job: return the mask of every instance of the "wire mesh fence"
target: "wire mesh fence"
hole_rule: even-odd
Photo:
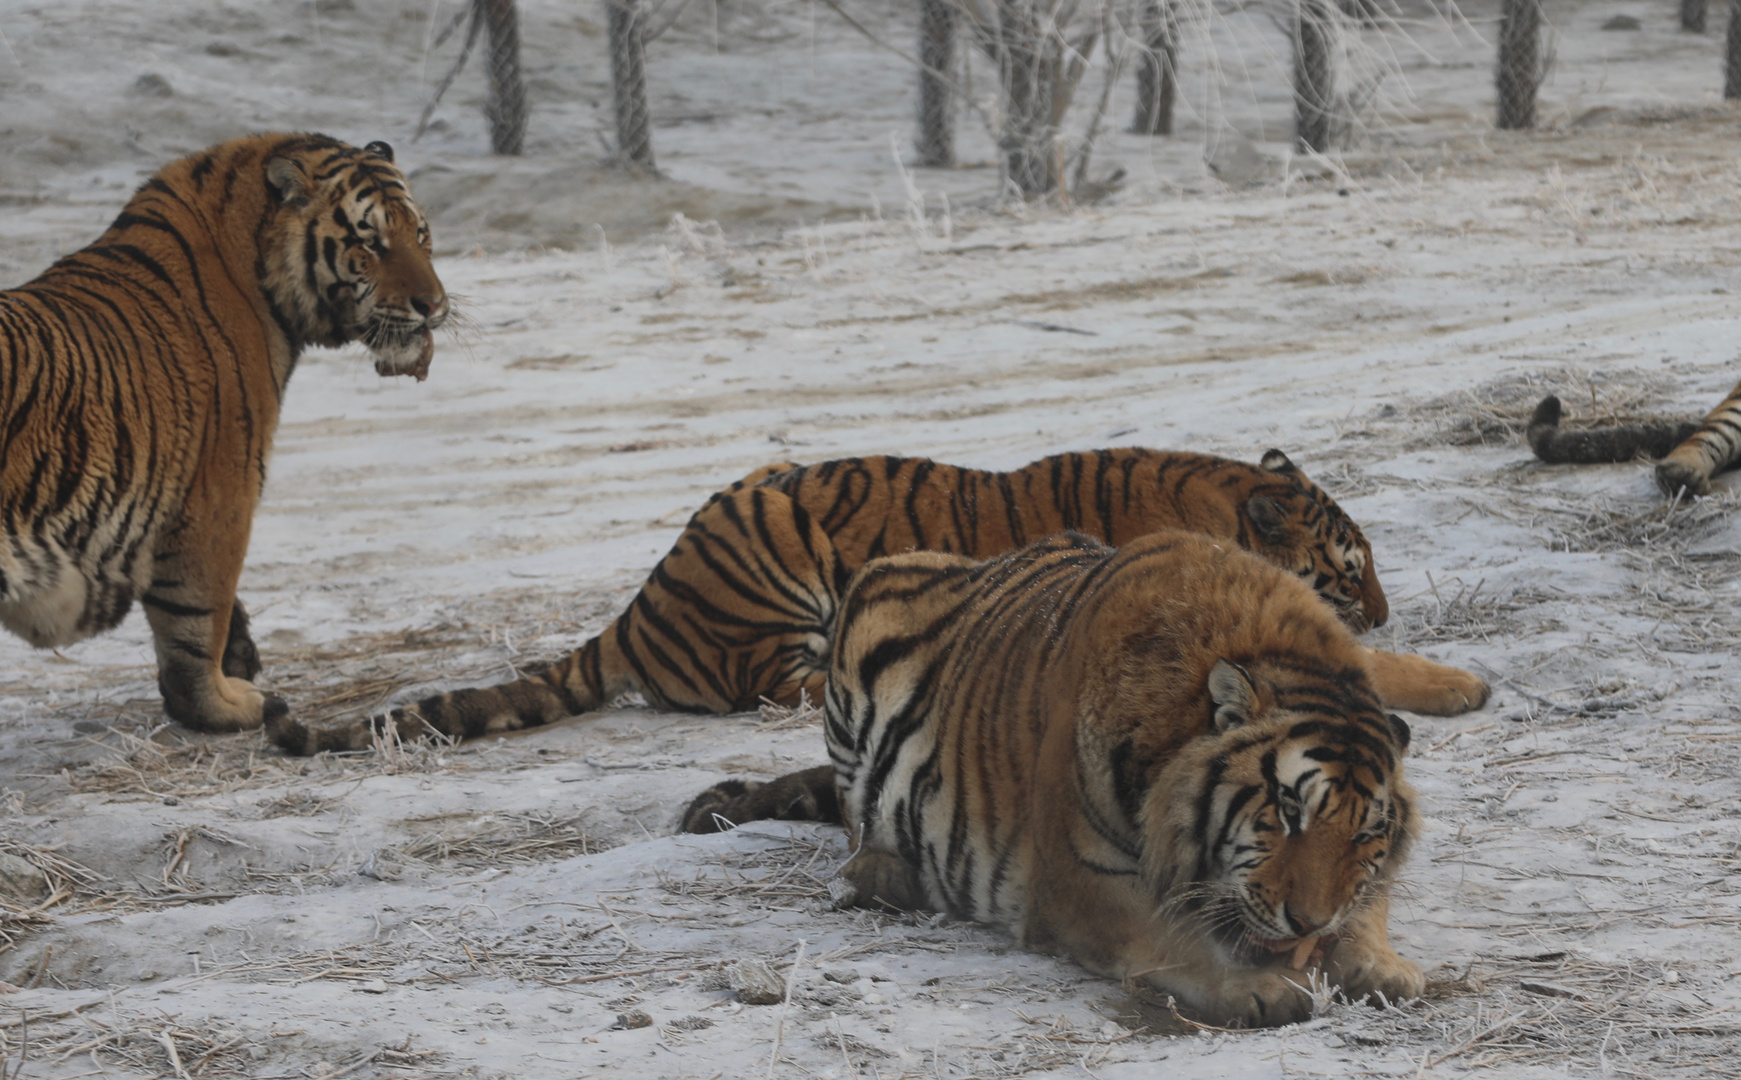
[[[656,168],[652,139],[652,120],[647,80],[646,50],[647,34],[647,11],[644,0],[605,0],[607,19],[617,159],[620,163],[637,169],[652,171]]]
[[[1703,34],[1707,31],[1708,0],[1680,0],[1680,24],[1682,29],[1688,32]]]
[[[475,0],[475,20],[486,24],[489,42],[488,63],[488,95],[485,112],[490,128],[492,149],[495,154],[520,155],[523,149],[528,116],[527,95],[521,68],[520,20],[516,0]]]
[[[1136,61],[1136,108],[1132,128],[1133,133],[1149,135],[1171,135],[1173,131],[1173,114],[1178,91],[1178,67],[1180,48],[1179,10],[1174,0],[1146,0],[1139,13],[1140,49]]]
[[[1535,127],[1537,92],[1544,72],[1540,40],[1543,15],[1540,0],[1503,0],[1496,77],[1497,101],[1497,126],[1503,130],[1529,129]]]
[[[1300,150],[1321,153],[1331,149],[1333,122],[1337,106],[1334,69],[1332,64],[1337,26],[1336,12],[1330,0],[1298,0],[1294,21],[1293,49],[1294,93],[1296,112],[1296,142]]]
[[[915,141],[918,165],[938,167],[954,164],[954,131],[951,95],[951,74],[954,70],[954,48],[958,18],[956,5],[949,0],[919,0],[917,135]]]
[[[1725,78],[1724,99],[1729,100],[1741,99],[1741,0],[1730,0],[1725,45],[1725,58],[1724,62]]]

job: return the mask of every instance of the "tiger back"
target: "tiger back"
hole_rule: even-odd
[[[919,458],[879,456],[759,470],[711,498],[696,514],[625,611],[610,627],[564,659],[513,682],[432,696],[391,714],[312,728],[288,722],[273,738],[293,753],[366,748],[388,724],[408,739],[432,730],[460,739],[544,724],[604,706],[623,693],[640,692],[651,705],[675,710],[723,713],[753,708],[764,699],[786,704],[821,698],[838,598],[851,574],[872,558],[916,549],[988,558],[1067,529],[1118,545],[1163,529],[1187,529],[1223,538],[1303,578],[1354,629],[1383,625],[1389,612],[1365,536],[1340,508],[1278,449],[1254,465],[1202,454],[1128,448],[1054,455],[1009,472],[971,470]],[[1480,706],[1487,698],[1487,684],[1471,674],[1413,657],[1371,651],[1369,658],[1389,700],[1416,711],[1449,714]]]
[[[1212,1024],[1263,1027],[1310,1016],[1307,967],[1314,967],[1349,996],[1415,997],[1425,986],[1419,969],[1390,949],[1387,929],[1389,884],[1411,841],[1414,796],[1401,774],[1408,727],[1383,712],[1357,641],[1298,579],[1255,557],[1199,535],[1160,532],[1114,551],[1079,535],[1053,538],[989,561],[920,552],[873,561],[855,577],[846,594],[825,696],[830,775],[853,851],[832,890],[841,902],[940,911],[1007,930],[1029,948],[1062,954],[1111,979],[1143,979]]]
[[[428,229],[385,142],[359,148],[319,135],[261,135],[236,139],[168,164],[142,186],[103,235],[24,285],[0,292],[0,624],[39,648],[68,644],[117,625],[138,599],[150,623],[166,713],[187,726],[215,732],[252,728],[287,707],[251,684],[260,664],[235,592],[283,395],[299,356],[309,346],[365,342],[381,375],[427,375],[435,331],[447,317],[447,299],[430,260]]]

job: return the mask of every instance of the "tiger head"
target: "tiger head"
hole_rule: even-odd
[[[360,149],[320,136],[292,136],[276,147],[265,162],[266,180],[275,203],[262,227],[263,280],[281,325],[287,323],[299,343],[335,346],[359,340],[373,352],[377,374],[426,378],[433,349],[433,334],[449,317],[448,297],[432,265],[430,232],[426,218],[413,201],[388,143],[376,141]]]
[[[1400,775],[1410,732],[1403,719],[1383,713],[1374,696],[1341,677],[1303,679],[1295,662],[1254,660],[1248,667],[1223,659],[1213,664],[1207,686],[1212,728],[1185,757],[1191,762],[1188,782],[1156,785],[1145,812],[1149,822],[1146,873],[1162,905],[1180,905],[1195,911],[1210,935],[1234,960],[1255,964],[1320,941],[1329,942],[1363,906],[1377,898],[1406,854],[1414,830],[1413,793]]]
[[[1280,450],[1273,448],[1262,457],[1259,468],[1266,478],[1239,508],[1246,535],[1242,544],[1271,562],[1297,574],[1331,605],[1343,622],[1357,634],[1382,625],[1388,620],[1388,604],[1376,574],[1370,545],[1358,526]]]

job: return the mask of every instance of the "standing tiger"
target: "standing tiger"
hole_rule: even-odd
[[[873,557],[926,549],[987,558],[1068,529],[1118,546],[1162,529],[1187,529],[1227,539],[1302,577],[1357,632],[1383,623],[1389,615],[1367,540],[1352,521],[1278,449],[1256,466],[1205,455],[1130,448],[1054,455],[1007,473],[965,469],[920,458],[868,457],[760,469],[708,500],[615,624],[554,665],[512,682],[427,697],[412,707],[313,730],[287,717],[268,726],[272,740],[293,753],[363,749],[389,723],[406,739],[431,729],[458,739],[540,725],[604,706],[624,692],[639,691],[655,707],[720,714],[752,708],[760,701],[820,700],[839,597],[852,573]],[[1385,701],[1417,712],[1452,715],[1484,704],[1489,687],[1473,674],[1408,656],[1368,649],[1364,655]]]
[[[1656,485],[1668,496],[1709,494],[1711,480],[1720,473],[1741,464],[1741,384],[1737,385],[1720,405],[1699,422],[1684,421],[1644,422],[1591,429],[1561,430],[1562,406],[1558,396],[1548,395],[1536,407],[1527,428],[1526,438],[1538,458],[1551,464],[1628,462],[1640,456],[1662,459],[1655,466]]]
[[[26,284],[0,293],[0,624],[39,648],[64,645],[116,626],[139,599],[152,629],[165,712],[188,727],[208,731],[246,730],[288,710],[283,701],[252,686],[260,665],[236,591],[285,386],[303,349],[362,341],[372,350],[378,374],[425,376],[448,301],[431,263],[429,231],[385,142],[357,148],[320,135],[278,135],[239,138],[171,163],[144,184],[102,236]]]
[[[1420,969],[1391,950],[1387,933],[1389,885],[1414,833],[1414,794],[1401,775],[1409,727],[1383,710],[1359,643],[1296,576],[1207,536],[1167,531],[1113,549],[1069,533],[984,562],[938,553],[911,553],[868,562],[846,590],[824,699],[829,765],[754,789],[732,781],[699,796],[684,825],[705,832],[714,821],[799,816],[772,791],[808,787],[819,816],[845,821],[852,853],[831,888],[839,903],[940,911],[1007,930],[1029,948],[1066,955],[1102,976],[1145,980],[1214,1025],[1269,1026],[1306,1019],[1313,1007],[1302,969],[1312,963],[1348,996],[1418,997],[1425,985]]]

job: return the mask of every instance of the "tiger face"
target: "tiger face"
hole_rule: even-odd
[[[1358,526],[1280,450],[1272,449],[1261,458],[1260,467],[1275,477],[1277,483],[1250,496],[1241,508],[1252,527],[1252,550],[1295,573],[1329,603],[1344,623],[1357,635],[1387,622],[1389,606],[1376,574],[1370,545]]]
[[[373,352],[377,374],[426,378],[433,349],[433,334],[449,317],[448,299],[432,265],[429,222],[413,201],[388,144],[374,141],[360,151],[341,144],[322,143],[303,149],[288,147],[266,162],[268,180],[281,201],[271,230],[277,240],[268,254],[267,288],[276,305],[290,315],[306,343],[334,346],[360,340]]]
[[[1324,688],[1280,692],[1260,686],[1245,669],[1222,660],[1209,676],[1215,726],[1222,736],[1215,757],[1226,766],[1203,800],[1195,835],[1206,839],[1200,855],[1201,879],[1187,890],[1215,939],[1238,959],[1251,964],[1321,939],[1330,942],[1375,895],[1408,844],[1412,819],[1410,793],[1399,777],[1400,760],[1410,737],[1406,723],[1371,706],[1327,710]]]

